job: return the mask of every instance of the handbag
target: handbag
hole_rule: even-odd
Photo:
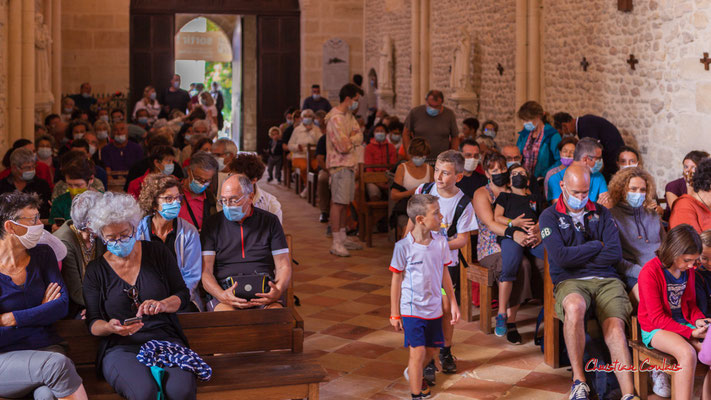
[[[231,276],[226,278],[220,282],[224,290],[234,285],[235,281],[237,285],[233,291],[233,293],[236,297],[249,300],[258,298],[257,293],[268,293],[271,289],[269,282],[273,282],[273,279],[267,274],[262,273],[258,274],[242,275]]]

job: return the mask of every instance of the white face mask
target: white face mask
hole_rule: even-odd
[[[29,226],[23,225],[13,221],[14,224],[21,226],[27,229],[27,231],[23,236],[15,235],[21,243],[26,249],[30,249],[35,247],[41,238],[44,230],[43,225],[33,225]]]
[[[466,158],[465,161],[464,165],[464,169],[469,172],[470,172],[474,171],[477,167],[479,163],[479,159],[473,158]]]

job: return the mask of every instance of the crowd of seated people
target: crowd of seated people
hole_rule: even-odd
[[[495,334],[513,345],[524,342],[517,329],[519,307],[539,292],[546,253],[554,286],[555,312],[563,324],[563,335],[572,369],[571,399],[586,399],[590,392],[584,372],[586,318],[597,318],[611,357],[628,366],[632,362],[626,338],[632,315],[638,315],[644,345],[672,354],[685,370],[674,383],[674,395],[685,399],[693,389],[693,373],[711,309],[711,161],[707,152],[693,150],[683,159],[683,177],[667,184],[662,202],[657,196],[657,186],[636,148],[618,143],[608,125],[584,115],[579,119],[596,121],[615,148],[606,149],[599,132],[585,131],[586,125],[558,114],[560,132],[550,124],[540,103],[526,102],[517,113],[524,124],[514,143],[502,142],[497,122],[466,118],[460,131],[440,92],[434,91],[401,122],[398,117],[373,108],[367,117],[355,115],[363,91],[351,83],[339,92],[339,104],[329,109],[288,109],[284,125],[268,129],[270,140],[264,156],[240,152],[231,139],[216,139],[218,122],[209,92],[195,95],[195,102],[180,86],[177,74],[162,97],[148,86],[127,122],[124,110],[95,109],[85,96],[64,99],[62,115],[49,115],[34,142],[18,139],[4,156],[0,190],[0,366],[13,374],[13,384],[0,381],[0,397],[87,398],[82,383],[51,325],[60,318],[84,319],[91,334],[102,339],[96,368],[118,393],[131,399],[157,390],[149,371],[139,365],[135,354],[150,340],[167,340],[178,346],[188,346],[176,313],[284,307],[292,271],[279,200],[258,183],[268,171],[269,180],[283,180],[281,164],[286,160],[294,169],[317,169],[320,221],[328,224],[327,234],[333,237],[332,255],[346,257],[363,246],[347,233],[349,207],[355,200],[357,164],[380,165],[367,170],[388,175],[388,185],[366,185],[366,199],[390,201],[390,227],[406,237],[413,228],[406,206],[413,194],[436,194],[451,263],[448,269],[456,298],[466,286],[459,279],[460,249],[472,243],[472,259],[491,271],[499,290]],[[195,376],[178,368],[167,368],[164,390],[168,398],[182,398],[196,393]],[[453,327],[445,317],[439,363],[441,372],[456,373]],[[615,371],[624,400],[635,399],[631,371]],[[237,280],[263,281],[264,291],[240,298]],[[672,394],[669,374],[654,372],[654,391],[665,396]],[[424,359],[423,379],[429,384],[436,382],[436,362]],[[125,194],[110,191],[111,180],[125,176]],[[306,148],[315,145],[314,163],[306,165]],[[449,315],[452,303],[443,301],[443,314]],[[711,396],[711,383],[704,383],[704,396]],[[320,96],[304,104],[322,104]],[[90,85],[82,85],[82,93],[90,93]],[[433,155],[433,143],[442,150]]]

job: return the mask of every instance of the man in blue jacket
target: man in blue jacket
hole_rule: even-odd
[[[625,335],[625,324],[629,323],[632,308],[623,283],[620,279],[615,266],[623,256],[617,227],[609,211],[599,204],[589,201],[588,196],[590,188],[590,170],[584,166],[572,164],[566,171],[561,185],[562,193],[555,206],[547,208],[542,214],[539,221],[543,243],[547,252],[551,277],[554,285],[555,311],[564,324],[564,337],[573,372],[573,382],[570,399],[588,399],[589,388],[585,382],[583,359],[585,344],[585,316],[592,303],[596,304],[594,312],[603,329],[603,334],[613,360],[617,360],[622,365],[632,365]],[[634,399],[633,375],[629,372],[620,372],[616,369],[615,373],[623,393],[623,400]]]

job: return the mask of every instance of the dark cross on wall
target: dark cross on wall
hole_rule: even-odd
[[[636,70],[636,64],[640,61],[636,59],[634,55],[635,54],[630,54],[630,58],[627,61],[627,62],[630,66],[632,70]]]
[[[587,72],[588,67],[590,64],[584,56],[580,64],[583,68],[584,71]]]
[[[633,0],[618,0],[618,10],[620,11],[627,12],[631,12],[633,9]]]
[[[709,71],[709,66],[711,63],[711,58],[709,58],[709,53],[707,52],[703,52],[704,58],[700,59],[700,62],[705,65],[704,66],[706,71]]]
[[[498,63],[496,68],[497,68],[498,71],[500,75],[503,75],[504,69],[504,68],[501,63]]]

